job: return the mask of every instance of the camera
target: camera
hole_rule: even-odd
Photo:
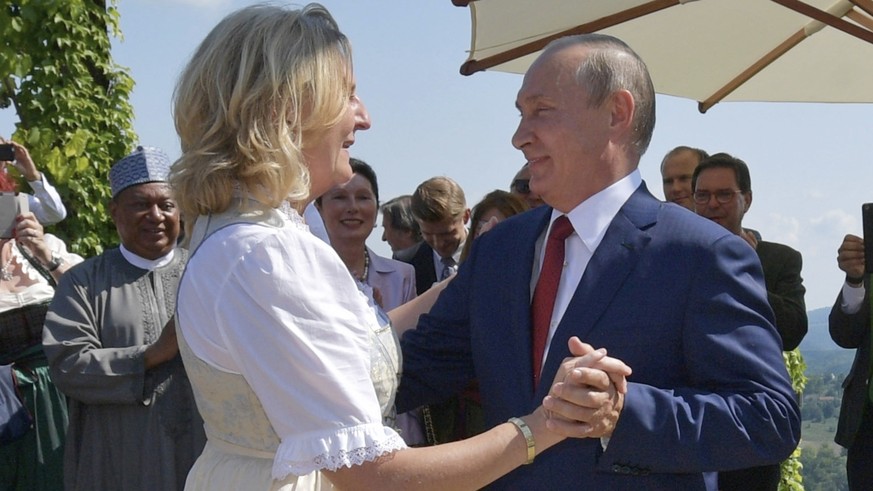
[[[0,144],[0,161],[11,161],[15,160],[15,147],[11,144]]]
[[[22,194],[16,194],[12,192],[0,192],[0,238],[13,238],[16,227],[16,217],[21,214],[29,212],[29,207],[26,195]]]
[[[864,203],[862,206],[862,219],[863,229],[864,247],[865,273],[869,274],[873,273],[873,203]]]

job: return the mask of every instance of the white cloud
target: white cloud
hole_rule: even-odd
[[[800,234],[801,236],[801,224],[798,218],[771,212],[767,214],[765,230],[761,231],[764,236],[764,240],[771,240],[785,244],[795,248],[801,243]]]
[[[826,209],[817,209],[805,216],[803,210],[795,210],[794,216],[775,211],[770,211],[757,217],[751,215],[744,225],[761,231],[764,240],[785,244],[799,251],[803,258],[802,275],[807,292],[805,296],[808,309],[830,306],[839,291],[844,275],[837,267],[836,260],[837,249],[846,233],[860,234],[860,213],[851,213],[845,210],[830,207]]]
[[[803,192],[804,196],[809,199],[815,200],[819,200],[825,198],[826,198],[827,194],[820,190],[811,188]]]
[[[838,235],[841,237],[848,233],[856,233],[861,229],[860,222],[857,216],[840,209],[830,209],[817,216],[810,218],[809,221],[813,233],[817,235]]]

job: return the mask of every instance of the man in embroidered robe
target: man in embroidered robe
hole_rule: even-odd
[[[158,149],[141,147],[114,165],[109,174],[112,196],[109,208],[122,244],[69,270],[60,283],[46,319],[44,331],[45,350],[55,383],[70,399],[69,426],[65,451],[65,490],[85,490],[182,490],[189,470],[205,445],[204,430],[178,350],[173,319],[176,290],[188,253],[175,245],[180,232],[180,215],[166,183],[169,159]]]

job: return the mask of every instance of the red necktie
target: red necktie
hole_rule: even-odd
[[[535,288],[531,306],[533,333],[533,361],[534,387],[538,385],[547,340],[556,297],[564,263],[565,249],[565,239],[574,232],[574,228],[565,214],[555,220],[547,239],[545,253],[539,277]]]

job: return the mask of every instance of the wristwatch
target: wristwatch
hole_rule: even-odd
[[[46,265],[49,272],[53,272],[59,268],[63,264],[66,262],[64,258],[60,256],[56,253],[52,251],[50,262]]]

